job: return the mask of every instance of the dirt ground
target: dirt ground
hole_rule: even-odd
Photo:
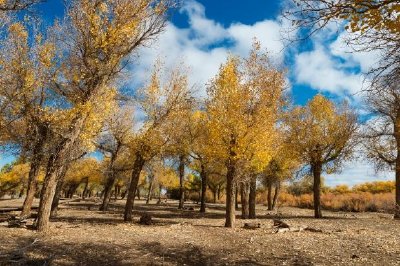
[[[282,208],[274,212],[267,212],[264,206],[257,206],[258,218],[255,222],[260,223],[261,228],[255,230],[243,229],[244,223],[253,221],[239,219],[239,211],[235,229],[224,228],[224,205],[208,205],[207,213],[203,215],[198,212],[199,205],[186,203],[186,207],[193,207],[194,210],[178,210],[176,202],[170,202],[158,205],[153,202],[147,206],[143,201],[135,201],[135,223],[124,223],[122,219],[124,201],[114,202],[109,212],[98,212],[98,202],[76,200],[72,202],[64,202],[57,218],[52,220],[50,232],[45,236],[24,228],[8,228],[6,223],[0,223],[0,265],[400,265],[400,221],[393,220],[389,214],[373,213],[360,213],[324,212],[326,218],[317,220],[312,218],[312,211],[293,208]],[[323,232],[306,231],[275,233],[272,219],[279,218],[294,228],[307,226]],[[138,224],[139,216],[144,213],[152,214],[155,224],[148,226]],[[0,208],[22,205],[21,200],[2,200],[0,204]]]

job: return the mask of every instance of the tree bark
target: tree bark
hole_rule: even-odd
[[[184,170],[185,166],[184,159],[185,159],[183,155],[182,154],[179,158],[179,169],[178,167],[179,175],[180,184],[179,193],[179,204],[178,209],[183,209],[184,205]]]
[[[249,204],[249,219],[256,219],[256,178],[257,177],[253,176],[250,181],[250,185]]]
[[[205,170],[205,168],[203,164],[201,164],[201,169],[200,173],[201,181],[201,200],[200,213],[205,213],[206,211],[206,200],[207,182],[207,174]],[[214,196],[214,201],[215,199],[215,194]]]
[[[236,183],[235,186],[235,210],[239,210],[239,205],[238,201],[239,189],[238,183]]]
[[[107,211],[109,206],[110,198],[111,200],[112,189],[114,185],[116,177],[114,170],[114,166],[116,159],[118,151],[118,148],[117,151],[111,155],[110,162],[110,163],[107,169],[107,179],[103,192],[103,201],[99,209],[101,211]]]
[[[241,187],[240,185],[241,191],[241,204],[242,214],[241,218],[243,219],[247,219],[249,215],[249,207],[248,203],[249,193],[248,184],[246,183],[241,183]]]
[[[322,218],[321,208],[320,203],[320,197],[321,183],[321,179],[322,165],[319,163],[315,163],[312,167],[313,174],[314,180],[313,188],[314,208],[314,214],[315,218]]]
[[[277,201],[279,193],[280,187],[280,181],[276,181],[275,187],[275,191],[272,204],[272,210],[275,209],[275,208]]]
[[[225,227],[234,228],[235,220],[235,179],[234,181],[235,173],[235,167],[231,165],[231,166],[228,167],[227,175],[226,196],[226,218]]]
[[[89,179],[90,178],[86,177],[84,179],[85,185],[84,189],[82,193],[82,199],[85,200],[87,195],[86,194],[88,193]]]
[[[273,210],[272,204],[273,206],[272,199],[272,181],[269,177],[268,181],[267,196],[267,201],[268,211]]]
[[[52,204],[51,209],[50,217],[56,217],[57,215],[59,202],[61,195],[61,194],[65,179],[65,176],[68,169],[68,163],[67,165],[63,167],[60,174],[58,178],[55,195],[54,196]]]
[[[151,175],[150,178],[149,182],[150,181],[148,193],[146,201],[146,204],[149,204],[150,203],[153,187],[154,179],[154,175]]]
[[[28,184],[26,197],[23,204],[21,215],[22,217],[29,216],[32,206],[37,186],[37,181],[39,174],[43,158],[43,149],[44,145],[47,135],[47,127],[43,126],[39,126],[37,134],[37,140],[34,146],[33,151],[28,178]]]
[[[398,123],[396,123],[395,128],[395,137],[397,144],[397,155],[395,165],[395,202],[395,211],[394,218],[396,219],[400,219],[400,118],[398,118]]]
[[[124,221],[132,221],[133,219],[132,215],[135,197],[136,192],[140,176],[140,174],[145,163],[145,161],[143,157],[142,157],[140,153],[136,153],[136,156],[132,172],[131,180],[128,191],[127,201],[125,207],[124,217]]]

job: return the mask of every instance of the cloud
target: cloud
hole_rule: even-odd
[[[349,72],[343,64],[339,60],[335,60],[325,47],[319,46],[316,49],[298,54],[295,58],[295,75],[297,83],[308,85],[315,89],[322,91],[327,91],[331,93],[344,95],[347,93],[354,95],[360,91],[363,86],[363,81],[364,79],[362,75]]]
[[[171,69],[184,63],[190,70],[189,80],[192,85],[196,85],[200,90],[199,94],[205,96],[205,84],[217,74],[219,67],[226,59],[229,53],[236,54],[240,56],[245,56],[250,52],[254,37],[260,41],[262,49],[268,49],[273,59],[278,63],[282,63],[284,54],[283,51],[284,46],[280,36],[281,24],[274,20],[266,20],[258,22],[252,25],[248,25],[239,23],[232,24],[226,27],[215,21],[206,17],[204,6],[194,0],[185,1],[185,2],[180,12],[188,16],[189,27],[185,28],[180,28],[170,22],[168,23],[164,33],[160,35],[156,43],[148,48],[144,48],[139,52],[140,56],[132,69],[131,79],[129,81],[133,87],[139,86],[148,79],[149,74],[156,59],[159,58],[164,62],[166,68]]]
[[[337,185],[344,184],[351,186],[362,183],[369,182],[376,180],[381,181],[394,180],[394,173],[389,171],[385,172],[380,172],[376,173],[373,164],[367,161],[362,160],[358,160],[358,161],[346,163],[345,164],[342,172],[334,174],[324,175],[325,180],[325,184],[332,187]]]
[[[350,36],[348,32],[339,29],[337,25],[329,25],[326,29],[322,30],[312,37],[311,41],[313,49],[298,53],[295,57],[294,68],[294,80],[299,84],[306,85],[323,92],[327,92],[335,94],[339,96],[348,96],[359,105],[362,94],[361,93],[369,84],[369,80],[365,75],[379,60],[379,52],[357,52],[346,43]],[[361,44],[357,49],[362,48]]]

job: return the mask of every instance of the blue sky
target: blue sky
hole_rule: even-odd
[[[135,64],[131,68],[130,84],[138,85],[144,82],[152,65],[157,58],[161,58],[165,63],[167,67],[174,67],[183,62],[190,68],[191,82],[199,91],[199,95],[204,95],[204,84],[215,75],[220,65],[229,53],[246,56],[250,48],[254,37],[260,41],[262,46],[268,50],[276,63],[288,69],[288,82],[293,99],[296,104],[304,104],[317,93],[321,93],[336,101],[346,100],[363,115],[365,113],[360,92],[366,81],[360,72],[365,71],[376,61],[377,54],[348,53],[352,51],[343,43],[347,34],[334,26],[330,26],[325,30],[318,33],[305,43],[289,44],[283,41],[282,35],[288,27],[288,23],[280,17],[280,12],[285,0],[268,1],[264,0],[197,0],[183,0],[183,5],[179,10],[175,11],[165,31],[151,47],[142,49],[139,53],[139,57],[134,59]],[[350,185],[376,179],[380,180],[393,178],[393,173],[386,173],[376,174],[371,163],[360,160],[356,162],[348,163],[340,174],[326,175],[326,184],[331,185],[345,183]],[[37,6],[48,24],[55,18],[62,16],[64,8],[62,0],[50,0]],[[10,159],[3,157],[1,164]]]

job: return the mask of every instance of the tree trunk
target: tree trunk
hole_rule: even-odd
[[[235,220],[235,183],[234,179],[235,175],[235,167],[233,166],[229,166],[231,167],[228,167],[227,175],[226,194],[226,218],[225,227],[234,228]]]
[[[203,164],[201,164],[201,170],[200,174],[201,180],[201,200],[200,213],[205,213],[206,211],[206,200],[207,182],[207,174],[205,170],[205,168]],[[215,196],[214,199],[215,201]]]
[[[179,158],[179,169],[178,167],[179,175],[180,186],[179,191],[179,204],[178,209],[183,209],[184,205],[184,170],[185,166],[184,161],[184,157],[182,154]]]
[[[217,199],[220,200],[221,198],[221,185],[218,185],[217,194]]]
[[[275,191],[273,199],[272,208],[272,210],[276,208],[275,207],[277,202],[278,197],[280,188],[280,181],[276,181],[275,187]]]
[[[59,202],[61,195],[62,189],[64,184],[65,178],[66,173],[68,169],[68,164],[62,168],[61,173],[57,179],[58,179],[57,183],[56,190],[53,200],[51,208],[51,212],[50,217],[56,217],[57,215]]]
[[[88,194],[89,179],[90,178],[86,177],[84,179],[85,185],[84,189],[82,193],[82,199],[85,200],[86,196],[87,192]]]
[[[140,199],[140,190],[138,187],[136,191],[136,195],[138,199],[139,201]]]
[[[397,155],[395,165],[395,201],[396,199],[395,206],[395,211],[394,218],[396,219],[400,219],[400,120],[395,126],[396,137],[397,147]]]
[[[269,177],[268,181],[267,196],[267,201],[268,211],[273,210],[272,204],[273,206],[272,199],[272,181]]]
[[[38,177],[43,158],[43,149],[47,134],[47,128],[43,126],[39,126],[37,134],[37,140],[32,151],[33,153],[30,165],[30,169],[28,177],[28,184],[26,197],[24,201],[22,209],[21,216],[29,216],[32,206],[37,186]]]
[[[312,166],[314,181],[313,187],[314,209],[314,214],[315,218],[322,218],[321,208],[320,203],[320,197],[321,183],[321,179],[322,165],[318,163]]]
[[[242,214],[241,218],[243,219],[247,219],[249,215],[249,207],[248,203],[249,193],[248,184],[246,183],[241,183],[241,187],[240,185],[241,191],[241,204]]]
[[[235,210],[239,210],[239,205],[238,201],[239,189],[238,183],[236,183],[235,186]]]
[[[124,217],[124,221],[132,221],[133,219],[132,215],[134,203],[135,196],[140,176],[140,174],[145,163],[145,161],[141,154],[137,153],[136,156],[132,172],[131,181],[129,186],[127,199],[125,207]]]
[[[251,177],[250,186],[249,203],[249,219],[255,219],[256,217],[256,177],[254,176],[255,177]]]
[[[159,198],[157,204],[161,204],[161,197],[162,185],[159,185]]]
[[[73,126],[70,132],[69,137],[62,140],[57,146],[53,153],[49,158],[46,172],[40,198],[39,211],[38,209],[37,230],[40,231],[47,231],[49,227],[49,223],[51,207],[55,192],[57,181],[57,175],[62,167],[69,159],[71,148],[75,146],[76,141],[78,138],[84,123],[86,116],[79,116],[72,123]]]
[[[213,202],[215,205],[217,198],[217,190],[214,190],[213,193]]]
[[[148,193],[146,201],[146,204],[149,204],[150,203],[153,187],[154,179],[154,175],[151,175],[150,178],[149,182],[150,181]]]
[[[110,160],[110,162],[107,169],[107,177],[106,184],[105,184],[103,192],[102,191],[103,197],[103,201],[99,209],[101,211],[107,211],[111,197],[113,187],[115,182],[116,176],[114,172],[114,165],[117,155],[118,149],[117,152],[112,154]]]

